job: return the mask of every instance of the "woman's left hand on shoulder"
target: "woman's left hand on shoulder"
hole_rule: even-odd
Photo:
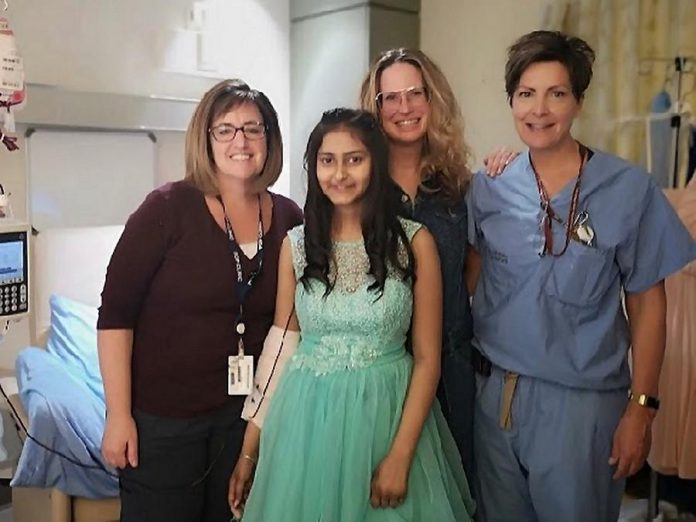
[[[408,477],[410,464],[405,459],[389,454],[382,461],[374,472],[371,484],[371,491],[370,502],[373,508],[396,508],[404,502],[407,492]]]
[[[488,176],[495,177],[501,174],[510,162],[516,158],[520,152],[505,146],[501,146],[487,153],[483,161],[486,172]]]

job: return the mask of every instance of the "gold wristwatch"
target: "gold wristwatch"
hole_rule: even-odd
[[[659,409],[660,403],[659,399],[655,397],[650,396],[646,394],[635,394],[629,390],[629,399],[635,402],[644,407],[650,408],[656,411]]]

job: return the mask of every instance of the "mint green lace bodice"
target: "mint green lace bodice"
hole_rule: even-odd
[[[412,313],[412,290],[410,281],[403,281],[396,271],[389,270],[383,294],[378,300],[378,293],[367,289],[374,279],[368,272],[369,262],[362,240],[353,242],[333,242],[335,265],[328,276],[336,282],[333,291],[324,298],[325,287],[318,281],[313,281],[309,290],[298,282],[295,295],[295,305],[301,331],[301,342],[289,366],[307,368],[320,375],[343,370],[364,368],[402,355]],[[300,225],[289,231],[295,275],[298,280],[302,275],[306,264],[304,246],[304,227]],[[401,220],[409,241],[421,226],[409,220]]]

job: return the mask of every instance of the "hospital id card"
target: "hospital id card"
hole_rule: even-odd
[[[247,395],[251,393],[253,388],[254,370],[253,356],[248,355],[244,356],[228,356],[228,395]]]

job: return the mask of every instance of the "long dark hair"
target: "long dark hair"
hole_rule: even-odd
[[[347,130],[363,143],[371,156],[371,170],[369,183],[363,196],[361,222],[364,245],[369,261],[369,272],[376,280],[367,288],[381,297],[390,266],[405,280],[415,278],[415,262],[410,243],[397,216],[397,192],[388,172],[388,145],[379,123],[372,114],[366,111],[343,108],[338,108],[324,112],[321,119],[310,135],[304,158],[305,169],[308,176],[308,191],[304,208],[305,224],[305,248],[306,266],[300,280],[307,290],[312,279],[317,279],[325,285],[325,297],[333,290],[335,280],[331,281],[329,277],[331,263],[334,262],[331,233],[333,205],[320,187],[317,176],[317,155],[327,133],[339,130]]]

